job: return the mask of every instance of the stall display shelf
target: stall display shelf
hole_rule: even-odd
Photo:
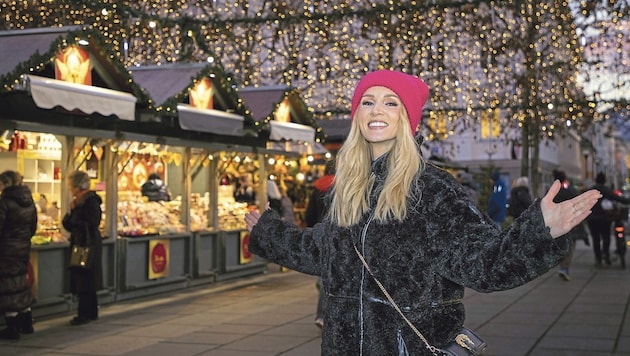
[[[33,193],[40,194],[45,194],[49,202],[55,201],[59,201],[61,195],[60,164],[61,156],[59,151],[48,152],[35,150],[17,150],[19,151],[0,152],[0,170],[16,170],[22,174],[24,178],[24,183],[30,188]]]

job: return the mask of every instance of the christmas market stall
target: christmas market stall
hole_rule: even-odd
[[[99,302],[106,303],[115,301],[117,263],[116,254],[115,186],[108,175],[107,167],[113,163],[113,156],[108,149],[108,143],[120,140],[125,134],[116,130],[118,123],[134,121],[138,109],[144,110],[150,106],[148,98],[133,81],[123,66],[110,55],[111,51],[97,32],[79,27],[43,29],[6,31],[0,33],[0,130],[3,134],[0,143],[0,170],[18,170],[24,177],[24,181],[31,189],[38,207],[39,226],[32,242],[29,277],[37,300],[33,312],[38,315],[63,311],[76,307],[70,294],[67,268],[69,255],[68,234],[61,228],[60,219],[69,210],[70,198],[65,179],[67,174],[76,169],[85,170],[92,178],[91,187],[104,199],[101,229],[103,240],[103,289],[99,293]]]
[[[246,165],[254,158],[256,149],[264,147],[265,141],[258,137],[258,129],[236,92],[233,79],[218,64],[198,63],[180,63],[157,66],[137,67],[131,68],[133,77],[159,104],[157,111],[163,121],[171,122],[183,131],[208,136],[204,140],[200,137],[186,141],[186,147],[169,147],[163,155],[181,155],[182,169],[169,169],[164,176],[168,181],[171,194],[175,197],[181,197],[181,206],[177,209],[191,237],[192,275],[191,284],[209,283],[219,279],[233,278],[264,272],[265,262],[255,258],[247,251],[247,234],[243,218],[249,207],[255,207],[255,202],[236,201],[234,172],[242,165]],[[138,238],[128,238],[129,243],[135,243]]]
[[[269,186],[272,190],[276,187],[290,198],[293,208],[288,218],[293,218],[298,226],[303,226],[303,219],[308,191],[306,184],[312,178],[316,171],[312,163],[320,159],[331,159],[330,155],[323,144],[324,133],[313,118],[312,113],[304,101],[298,89],[287,86],[273,86],[240,88],[239,93],[255,120],[261,125],[266,142],[264,150],[259,151],[261,154],[256,162],[255,179],[264,181],[268,179],[271,183],[260,185],[263,189]],[[262,189],[261,194],[263,199],[272,199],[274,193]]]

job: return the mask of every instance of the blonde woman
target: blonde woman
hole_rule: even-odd
[[[398,71],[380,70],[364,75],[354,91],[351,110],[352,125],[349,136],[338,155],[330,212],[321,223],[303,231],[285,222],[273,211],[247,213],[245,220],[250,232],[250,251],[296,271],[321,276],[326,298],[321,354],[326,355],[416,355],[431,354],[451,341],[463,325],[465,315],[462,300],[466,287],[485,292],[510,289],[528,282],[555,266],[568,253],[571,241],[563,235],[588,216],[599,195],[598,191],[589,191],[571,200],[557,204],[552,201],[561,184],[555,181],[546,197],[539,200],[508,228],[502,232],[489,217],[478,210],[475,203],[451,174],[425,162],[414,135],[422,117],[422,110],[430,91],[421,79]],[[387,297],[375,279],[379,280],[392,299]],[[413,329],[424,335],[424,341]]]

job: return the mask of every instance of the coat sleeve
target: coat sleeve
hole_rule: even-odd
[[[508,227],[502,231],[468,199],[454,187],[450,188],[445,185],[432,199],[430,208],[437,215],[430,219],[430,231],[434,232],[430,239],[434,242],[434,249],[439,271],[443,277],[463,286],[482,292],[490,292],[510,289],[524,284],[536,278],[558,264],[569,251],[571,242],[566,235],[556,239],[551,238],[549,228],[545,226],[538,199]]]
[[[284,221],[274,211],[268,210],[260,217],[258,222],[251,231],[249,245],[250,252],[281,265],[300,272],[313,275],[320,275],[321,265],[320,259],[321,255],[321,240],[323,224],[318,224],[313,227],[302,230],[294,224]]]

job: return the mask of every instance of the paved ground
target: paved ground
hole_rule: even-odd
[[[317,293],[314,278],[291,271],[280,273],[278,266],[270,265],[269,273],[244,279],[102,307],[99,321],[75,328],[68,325],[71,314],[38,321],[35,334],[23,336],[21,340],[0,342],[0,355],[141,355],[269,356],[273,355],[298,356],[319,355],[321,331],[313,324]],[[630,355],[630,335],[628,311],[630,291],[630,270],[622,270],[618,264],[602,269],[594,269],[592,251],[580,243],[572,267],[572,282],[560,280],[555,270],[527,285],[510,291],[488,294],[467,291],[465,302],[467,309],[467,325],[475,329],[489,344],[486,355]]]

